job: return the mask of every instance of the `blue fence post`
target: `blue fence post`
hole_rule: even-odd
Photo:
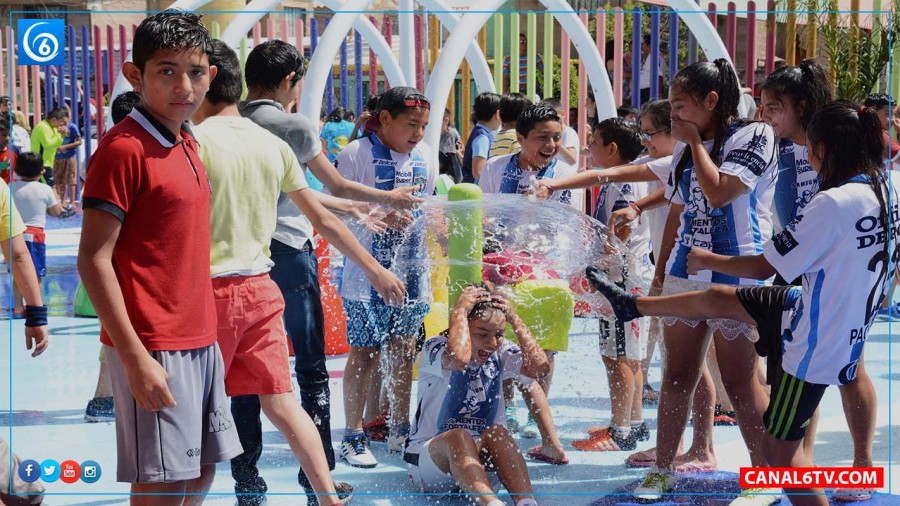
[[[354,31],[354,54],[355,70],[354,74],[355,80],[355,113],[357,117],[362,113],[363,107],[363,69],[362,46],[362,40],[358,31]]]
[[[671,11],[669,15],[669,44],[668,67],[668,74],[667,79],[668,83],[671,83],[678,68],[679,58],[678,60],[679,38],[679,19],[678,15],[675,11]]]
[[[650,100],[656,100],[659,98],[659,85],[660,73],[659,69],[660,57],[660,14],[657,8],[653,7],[651,11],[651,42],[650,57],[651,73],[650,91]]]
[[[641,9],[634,7],[632,13],[632,26],[633,30],[632,35],[632,55],[631,98],[632,106],[639,110],[641,105],[640,94],[641,83],[640,82],[641,56],[642,30]]]

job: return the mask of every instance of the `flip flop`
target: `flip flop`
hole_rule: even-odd
[[[834,491],[832,498],[833,500],[841,502],[850,502],[865,501],[869,500],[874,492],[874,489],[856,488],[839,488]]]
[[[560,459],[556,459],[545,454],[541,450],[540,445],[533,447],[529,449],[526,455],[530,458],[536,460],[548,463],[554,465],[565,465],[569,464],[569,460],[566,458]]]
[[[719,471],[716,465],[705,464],[701,464],[694,462],[686,462],[688,463],[679,464],[675,466],[675,473],[713,473]]]
[[[656,464],[656,450],[643,450],[632,454],[626,459],[625,463],[626,467],[633,468],[649,468]]]

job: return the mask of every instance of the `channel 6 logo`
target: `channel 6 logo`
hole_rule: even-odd
[[[19,19],[17,24],[18,42],[17,56],[19,65],[63,65],[65,61],[65,53],[63,46],[65,39],[65,23],[63,19]]]

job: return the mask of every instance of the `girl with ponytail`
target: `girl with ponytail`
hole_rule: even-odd
[[[809,162],[807,130],[814,115],[832,101],[832,86],[824,68],[813,59],[801,61],[799,67],[785,66],[770,74],[762,84],[763,119],[771,125],[779,139],[779,169],[775,192],[776,231],[780,231],[795,218],[818,191],[822,180]],[[877,403],[874,387],[860,357],[856,380],[839,387],[854,444],[854,466],[867,467],[872,466],[872,446]],[[808,428],[804,445],[808,458],[812,460],[816,422],[815,418]],[[835,497],[852,497],[851,491],[840,489],[835,492]],[[789,284],[778,275],[775,279],[775,285]],[[800,286],[802,280],[796,279],[791,284]]]
[[[710,62],[699,62],[686,67],[674,77],[670,90],[671,134],[677,140],[665,194],[671,203],[651,294],[670,295],[722,285],[759,285],[758,280],[709,272],[688,272],[687,257],[693,247],[725,255],[757,254],[772,231],[771,214],[776,146],[773,128],[763,123],[739,122],[737,112],[740,93],[736,72],[724,58]],[[725,388],[737,413],[739,424],[754,465],[765,465],[760,446],[764,432],[761,420],[767,396],[756,378],[757,357],[753,343],[759,336],[750,324],[721,319],[691,319],[667,318],[664,336],[666,354],[659,408],[656,465],[635,492],[637,499],[656,500],[673,487],[675,470],[711,470],[717,467],[712,446],[713,403],[714,387],[705,362],[710,342],[708,330],[712,331],[717,359]],[[694,398],[694,438],[691,448],[676,462],[675,456]]]
[[[821,179],[820,189],[792,222],[763,246],[761,253],[737,256],[723,255],[694,247],[688,259],[690,274],[707,270],[742,278],[766,279],[778,273],[785,279],[802,278],[802,286],[716,286],[706,290],[661,297],[636,297],[622,291],[591,267],[587,275],[597,289],[609,298],[621,322],[640,316],[664,316],[697,319],[727,318],[757,327],[762,345],[768,349],[767,364],[772,393],[762,419],[766,429],[762,445],[766,463],[773,467],[811,467],[813,463],[802,447],[810,421],[828,386],[853,384],[860,372],[864,344],[880,304],[895,273],[900,254],[897,247],[900,173],[883,171],[883,139],[877,113],[843,100],[824,106],[807,125],[809,161]],[[794,505],[828,506],[823,489],[791,489],[789,497]],[[856,490],[840,498],[844,500],[862,500],[870,491]],[[739,504],[762,504],[758,495],[752,503],[745,496],[734,501]],[[741,341],[737,340],[723,346],[730,354]],[[666,484],[672,481],[670,475],[659,473]]]

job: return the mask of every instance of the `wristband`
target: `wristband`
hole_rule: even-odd
[[[48,323],[48,309],[46,305],[38,306],[33,306],[25,305],[25,327],[31,327],[46,326]]]
[[[636,211],[639,216],[642,214],[642,210],[640,206],[635,202],[631,202],[630,201],[629,206],[630,207]]]

